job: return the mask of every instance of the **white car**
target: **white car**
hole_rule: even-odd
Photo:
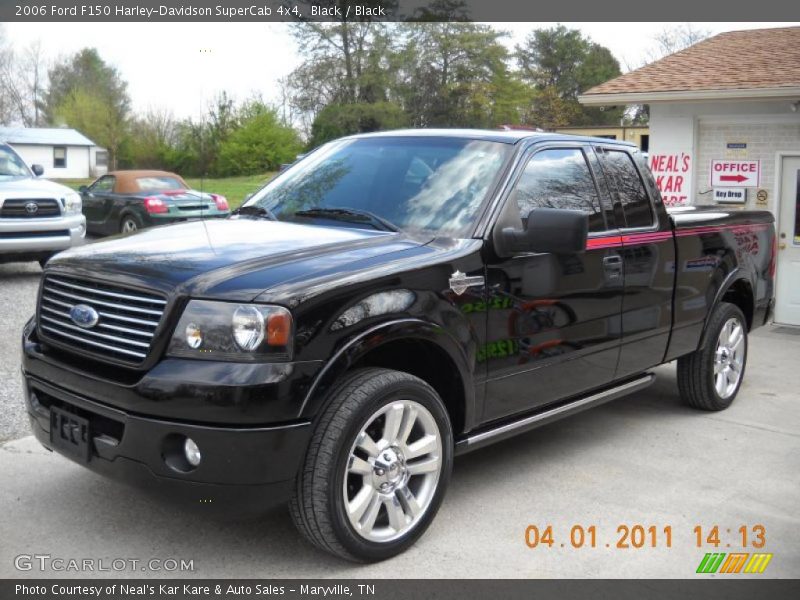
[[[81,209],[81,196],[75,191],[65,186],[38,177],[44,171],[40,165],[34,165],[30,169],[9,145],[0,142],[0,262],[12,262],[36,260],[43,266],[51,256],[60,251],[83,243],[86,235],[86,222]]]

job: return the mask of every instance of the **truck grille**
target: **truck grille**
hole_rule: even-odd
[[[48,198],[42,199],[6,199],[0,208],[0,217],[5,218],[35,218],[59,216],[61,212],[60,204],[56,199]]]
[[[164,311],[166,300],[156,294],[59,275],[48,275],[44,279],[39,308],[39,328],[43,337],[83,352],[89,352],[131,364],[139,364],[148,356],[155,333]],[[95,323],[91,325],[92,318],[84,320],[80,326],[73,316],[79,313],[98,317]],[[80,305],[81,309],[73,313],[73,309]]]

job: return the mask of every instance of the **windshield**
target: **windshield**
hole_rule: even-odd
[[[16,153],[9,147],[5,145],[0,145],[0,177],[30,177],[31,174],[28,168]]]
[[[503,143],[444,137],[377,137],[338,141],[323,147],[259,191],[245,205],[266,209],[279,220],[330,225],[332,220],[350,222],[363,228],[368,219],[358,217],[354,212],[380,219],[400,229],[429,231],[458,237],[465,235],[474,222],[478,210],[513,147]]]

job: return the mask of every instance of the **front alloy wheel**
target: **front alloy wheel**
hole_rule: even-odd
[[[300,532],[316,546],[344,558],[357,561],[378,561],[397,555],[413,544],[429,526],[440,505],[449,480],[453,457],[453,436],[448,413],[436,391],[424,381],[407,373],[381,368],[364,368],[350,373],[331,393],[327,406],[315,420],[315,427],[290,506],[292,517]]]
[[[402,399],[385,406],[370,416],[356,438],[350,450],[343,487],[343,496],[350,524],[359,535],[372,542],[383,542],[397,539],[406,534],[418,524],[433,500],[442,468],[442,442],[435,419],[425,407],[414,400]]]

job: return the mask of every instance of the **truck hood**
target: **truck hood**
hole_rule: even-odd
[[[271,288],[290,282],[311,282],[317,275],[335,270],[346,271],[349,263],[392,260],[392,255],[422,247],[428,240],[414,239],[403,234],[341,227],[326,227],[244,218],[198,221],[149,229],[128,237],[117,236],[62,252],[48,262],[48,272],[60,271],[79,277],[107,279],[119,284],[199,297],[250,301]]]
[[[44,197],[60,199],[65,195],[74,191],[65,186],[45,179],[31,178],[14,178],[12,179],[0,178],[0,203],[7,198],[40,198]]]

